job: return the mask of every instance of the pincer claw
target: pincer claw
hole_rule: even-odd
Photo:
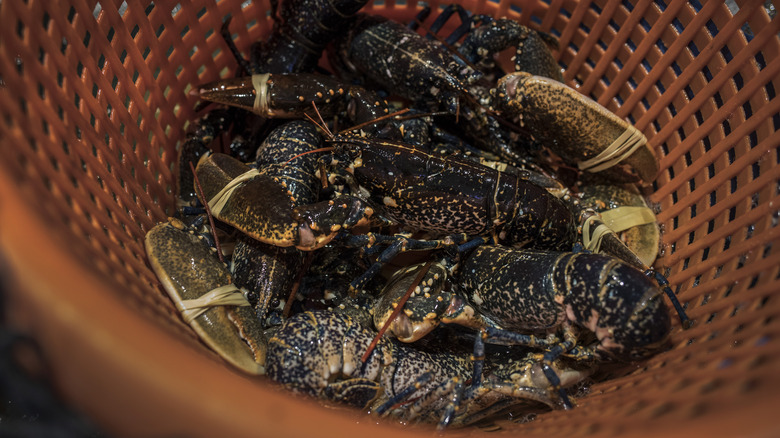
[[[232,283],[232,278],[225,265],[214,256],[208,245],[195,234],[187,232],[184,224],[174,218],[168,222],[159,224],[148,232],[145,239],[145,245],[150,264],[165,290],[181,313],[185,320],[205,343],[231,364],[250,374],[263,374],[266,350],[266,341],[261,328],[248,303],[241,293]]]
[[[531,75],[525,72],[516,72],[505,76],[497,83],[496,92],[498,109],[514,122],[528,130],[539,141],[565,160],[577,164],[581,170],[593,173],[601,172],[625,182],[651,182],[659,170],[657,157],[642,133],[598,103],[562,83],[545,77]]]
[[[321,247],[330,242],[341,230],[348,230],[357,226],[368,225],[373,211],[364,200],[351,196],[342,195],[330,200],[294,208],[292,216],[295,221],[301,224],[301,241],[297,248],[305,249],[301,246],[310,246],[315,249]]]
[[[261,74],[249,77],[229,78],[201,85],[191,91],[190,94],[197,96],[204,100],[231,106],[239,107],[248,111],[254,112],[256,99],[258,99],[255,84],[255,76],[261,76]]]
[[[297,73],[277,74],[263,73],[244,77],[224,79],[200,85],[194,93],[202,99],[243,109],[267,118],[300,118],[311,111],[313,102],[320,111],[327,115],[332,115],[345,107],[349,87],[342,82],[328,76],[310,73]]]

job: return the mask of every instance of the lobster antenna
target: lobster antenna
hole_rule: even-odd
[[[304,112],[304,116],[318,128],[322,131],[326,133],[330,133],[329,129],[325,126],[319,122],[315,120],[312,116]]]
[[[395,120],[401,121],[414,119],[419,118],[427,117],[444,116],[449,115],[449,113],[444,111],[435,111],[437,112],[418,113],[402,117],[396,116]]]
[[[420,283],[432,264],[432,261],[428,261],[417,275],[405,294],[400,299],[395,308],[387,320],[383,325],[368,347],[366,351],[361,358],[362,365],[366,363],[370,355],[378,343],[378,342],[387,330],[392,322],[403,309],[410,296]]]
[[[326,152],[331,151],[335,149],[334,147],[322,147],[324,148],[319,148],[308,151],[298,154],[287,160],[286,160],[284,164],[286,165],[290,162],[300,157],[308,154],[322,152]]]
[[[653,277],[670,300],[681,322],[683,329],[688,329],[693,326],[693,321],[689,319],[684,309],[677,298],[675,294],[670,287],[667,278],[659,272],[651,268],[645,271],[645,275],[649,277]]]
[[[214,239],[215,244],[218,256],[221,262],[225,263],[224,257],[222,253],[221,246],[218,239],[215,225],[212,214],[201,185],[198,178],[195,167],[191,161],[189,161],[189,165],[193,174],[194,179],[197,190],[198,191],[198,195],[205,208]]]
[[[307,118],[319,128],[324,131],[329,138],[333,138],[334,135],[327,126],[325,122],[314,101],[311,101],[312,105],[315,112],[320,122],[315,121],[310,115],[304,114]]]
[[[404,114],[410,111],[410,108],[405,108],[398,111],[381,116],[369,121],[361,123],[352,127],[340,131],[336,134],[341,134],[347,132],[356,130],[382,121],[391,118]]]

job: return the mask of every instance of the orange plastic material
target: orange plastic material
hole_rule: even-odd
[[[175,159],[188,122],[194,119],[194,99],[187,93],[194,85],[231,75],[236,65],[217,31],[230,14],[237,45],[244,50],[269,31],[268,2],[156,2],[7,0],[0,3],[0,262],[11,324],[39,341],[59,392],[113,436],[432,436],[429,428],[396,426],[351,411],[328,409],[276,389],[264,380],[240,375],[202,345],[178,315],[148,267],[142,243],[145,232],[174,211]],[[484,1],[462,1],[471,11],[513,18],[559,37],[561,50],[557,55],[567,83],[636,125],[660,157],[660,169],[649,199],[659,205],[664,249],[655,266],[667,275],[696,325],[684,332],[675,321],[672,349],[645,362],[615,370],[613,379],[594,385],[574,410],[550,412],[525,425],[503,420],[497,433],[471,428],[454,434],[547,437],[598,436],[779,436],[776,410],[780,402],[780,138],[780,25],[776,2],[750,1],[598,0]],[[408,22],[420,5],[387,0],[368,10]]]

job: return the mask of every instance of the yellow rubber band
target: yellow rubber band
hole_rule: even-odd
[[[610,145],[596,156],[590,159],[578,163],[579,169],[595,173],[611,167],[633,154],[637,149],[647,143],[646,137],[632,125],[628,125],[625,131]]]
[[[600,250],[600,246],[604,236],[605,235],[612,231],[610,228],[603,223],[597,225],[595,229],[591,231],[591,222],[599,219],[599,215],[594,215],[587,218],[584,223],[582,231],[583,239],[583,245],[585,249],[594,253],[598,253]]]
[[[583,245],[586,250],[596,253],[600,252],[600,246],[604,236],[611,232],[618,233],[633,227],[656,222],[656,217],[650,208],[641,206],[621,206],[588,217],[583,224],[582,232],[583,238]],[[591,231],[592,224],[596,220],[603,222],[599,224]]]
[[[617,233],[637,226],[654,223],[656,222],[656,216],[650,208],[642,206],[621,206],[600,213],[601,218],[605,225]]]
[[[241,290],[231,283],[227,285],[215,288],[197,299],[182,300],[177,303],[176,307],[182,314],[184,320],[188,324],[212,307],[219,306],[251,306],[245,297]]]
[[[219,216],[222,210],[236,189],[243,183],[251,179],[260,174],[257,169],[251,169],[246,172],[236,177],[227,184],[210,200],[208,202],[212,215]]]
[[[268,101],[268,89],[267,82],[271,74],[266,73],[264,74],[258,74],[252,75],[252,83],[255,90],[255,99],[253,107],[256,114],[266,115],[269,110]]]

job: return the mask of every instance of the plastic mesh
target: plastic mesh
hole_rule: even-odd
[[[504,432],[519,429],[532,435],[567,436],[595,433],[622,433],[641,424],[646,432],[742,411],[778,398],[780,283],[780,133],[780,100],[776,95],[780,80],[780,23],[773,3],[699,1],[518,1],[462,1],[471,11],[509,16],[560,38],[559,58],[566,82],[631,122],[646,135],[660,157],[660,168],[650,199],[659,205],[664,249],[656,264],[669,278],[695,325],[689,331],[673,330],[674,348],[637,367],[614,371],[617,378],[594,386],[575,411],[547,413],[529,424],[505,424]],[[195,1],[184,6],[170,2],[51,2],[29,0],[0,2],[0,121],[1,170],[17,180],[19,192],[33,203],[38,214],[48,222],[53,238],[67,242],[73,254],[104,278],[106,294],[116,294],[141,314],[210,355],[180,318],[147,265],[142,241],[147,230],[173,212],[176,153],[196,102],[187,93],[196,84],[231,75],[235,63],[218,32],[223,20],[232,15],[231,32],[242,51],[270,30],[266,2]],[[416,13],[417,2],[384,1],[370,11],[406,21]]]

